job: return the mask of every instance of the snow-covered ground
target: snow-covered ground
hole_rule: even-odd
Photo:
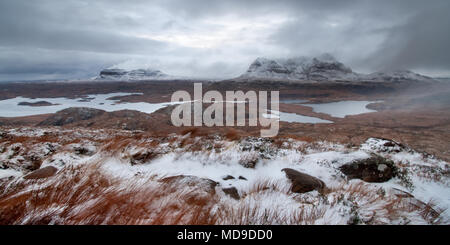
[[[0,162],[8,168],[0,169],[0,178],[10,178],[0,197],[0,213],[2,200],[18,186],[25,185],[15,196],[67,182],[71,178],[90,179],[88,172],[77,172],[73,169],[95,169],[97,175],[103,176],[111,182],[103,191],[110,192],[134,193],[130,199],[136,201],[136,193],[144,193],[153,188],[162,188],[160,180],[172,176],[194,176],[189,182],[201,186],[201,180],[206,179],[217,182],[215,195],[204,200],[211,204],[208,215],[217,216],[213,223],[222,224],[429,224],[450,224],[450,188],[448,163],[430,156],[419,153],[405,146],[386,140],[370,138],[358,148],[326,142],[304,142],[291,139],[273,140],[249,137],[234,142],[218,136],[200,137],[174,135],[167,138],[133,137],[133,132],[119,131],[95,131],[73,129],[66,131],[58,142],[22,143],[3,142],[0,146]],[[358,179],[349,180],[338,168],[355,160],[370,158],[374,154],[393,160],[402,174],[383,183],[368,183]],[[76,221],[66,215],[68,211],[77,212],[106,201],[99,192],[97,196],[83,199],[70,205],[54,204],[52,210],[44,209],[16,220],[17,223],[26,223],[50,212],[55,217],[52,223],[90,223],[90,220]],[[282,168],[291,168],[318,178],[326,184],[327,192],[291,193],[290,188],[291,183],[282,172]],[[161,199],[143,202],[142,210],[149,210],[132,223],[155,223],[155,211],[175,206],[180,210],[185,203],[173,197],[173,192],[163,192]],[[30,152],[42,158],[42,167],[53,166],[59,169],[55,176],[37,181],[24,180],[21,176],[29,171],[20,167],[29,158]],[[12,136],[60,134],[54,129],[25,129],[5,129],[4,134]],[[225,194],[221,188],[235,187],[241,198],[236,200]],[[122,211],[118,206],[116,210],[110,209],[110,219],[104,219],[102,223],[120,223],[111,221]],[[187,194],[190,185],[179,186],[175,193]],[[68,193],[82,191],[76,187]],[[70,143],[72,138],[81,139],[74,143]],[[75,149],[85,148],[82,154]]]

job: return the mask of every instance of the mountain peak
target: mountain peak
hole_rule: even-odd
[[[278,59],[258,58],[252,63],[247,71],[242,77],[267,78],[287,79],[300,80],[326,80],[349,79],[357,75],[352,72],[352,70],[336,60],[331,54],[323,54],[317,57],[310,57],[302,56],[285,59]]]

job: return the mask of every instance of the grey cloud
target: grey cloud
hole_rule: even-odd
[[[431,71],[439,70],[450,75],[450,55],[448,46],[450,42],[449,17],[450,4],[449,0],[395,0],[391,1],[351,0],[280,0],[276,1],[266,0],[155,0],[107,1],[69,0],[65,1],[47,0],[34,1],[16,0],[1,0],[0,5],[0,79],[31,77],[59,76],[63,78],[79,76],[90,76],[101,68],[129,60],[146,60],[168,73],[191,76],[229,77],[237,75],[246,69],[249,62],[259,56],[282,56],[313,55],[325,52],[332,53],[357,70],[370,71],[388,68],[401,68]]]
[[[380,56],[374,56],[372,62],[375,67],[383,69],[390,67],[408,68],[417,69],[441,69],[446,70],[450,69],[450,51],[449,47],[450,39],[450,30],[449,32],[450,18],[449,12],[450,6],[450,2],[446,2],[428,9],[416,15],[408,22],[403,25],[397,26],[388,30],[386,40],[380,48],[378,52]]]
[[[97,52],[138,54],[154,52],[166,47],[164,43],[153,40],[128,36],[124,34],[120,33],[120,28],[134,22],[129,17],[118,15],[113,23],[113,27],[102,20],[108,17],[95,13],[100,10],[87,6],[85,11],[81,11],[76,8],[65,8],[57,7],[59,2],[54,6],[55,10],[47,10],[46,7],[51,8],[52,6],[46,5],[39,1],[33,1],[27,4],[22,1],[5,1],[0,5],[0,9],[4,10],[0,16],[0,31],[2,35],[0,39],[0,46],[30,47],[63,50],[73,50]]]

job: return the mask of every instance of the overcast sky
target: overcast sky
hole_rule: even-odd
[[[100,0],[0,0],[0,80],[79,78],[94,76],[100,69],[109,67],[136,68],[151,67],[173,75],[222,78],[234,77],[244,72],[256,57],[278,58],[306,55],[312,56],[327,52],[357,71],[365,73],[388,69],[409,69],[429,75],[450,76],[450,0],[406,0],[402,1],[326,0],[321,1],[281,0],[133,0],[124,1]]]

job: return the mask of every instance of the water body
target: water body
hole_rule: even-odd
[[[54,113],[58,111],[72,107],[86,107],[104,110],[109,112],[123,110],[134,110],[150,114],[160,109],[171,105],[178,104],[181,102],[154,103],[140,102],[130,102],[118,103],[119,99],[117,97],[133,95],[141,95],[138,93],[111,93],[107,94],[96,94],[88,95],[82,98],[77,98],[73,99],[67,98],[33,98],[35,99],[20,97],[4,100],[0,100],[0,117],[19,117]],[[289,113],[274,111],[269,114],[264,114],[265,116],[278,118],[282,121],[286,122],[309,123],[333,123],[332,121],[324,120],[319,118],[300,115],[293,113]],[[20,102],[36,103],[40,101],[46,101],[55,105],[45,106],[33,106],[19,105]],[[233,103],[243,103],[241,102],[230,102]],[[108,99],[114,97],[116,99]]]
[[[32,99],[28,98],[20,97],[4,100],[0,100],[0,117],[18,117],[52,113],[72,107],[86,107],[104,110],[110,112],[128,109],[129,110],[134,110],[146,113],[152,113],[157,110],[173,104],[178,104],[177,102],[173,103],[153,103],[141,102],[133,103],[127,102],[118,104],[119,100],[109,100],[108,98],[132,95],[141,95],[138,93],[110,93],[108,94],[99,94],[87,95],[87,98],[78,98],[74,99],[64,98],[36,98]],[[56,105],[46,106],[29,106],[17,105],[21,102],[35,103],[40,101],[46,101]]]
[[[305,106],[312,107],[314,112],[328,114],[334,117],[343,118],[349,115],[356,115],[365,113],[378,112],[375,110],[371,110],[366,107],[368,104],[381,102],[379,101],[338,101],[340,102],[335,102],[319,104],[301,104]]]
[[[320,119],[320,118],[305,116],[293,113],[287,113],[283,112],[275,111],[272,110],[270,114],[263,114],[264,117],[269,118],[279,118],[281,122],[282,121],[292,123],[310,123],[314,124],[319,123],[333,123],[332,121]]]

